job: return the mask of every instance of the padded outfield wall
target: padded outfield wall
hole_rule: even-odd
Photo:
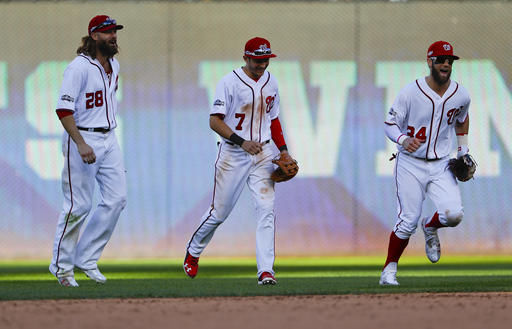
[[[303,255],[385,253],[389,233],[396,218],[396,193],[392,174],[393,162],[387,161],[395,147],[384,137],[383,122],[387,109],[402,86],[427,73],[426,50],[429,44],[440,39],[450,41],[461,58],[454,66],[453,78],[461,82],[472,96],[469,148],[479,164],[476,179],[461,185],[465,217],[460,227],[440,232],[444,252],[510,252],[512,248],[512,67],[510,22],[512,3],[504,1],[460,2],[253,2],[51,2],[1,2],[0,12],[0,257],[50,257],[53,236],[62,201],[60,175],[63,164],[60,137],[63,131],[54,111],[64,68],[73,59],[81,38],[86,34],[89,19],[96,14],[108,13],[126,27],[119,34],[121,73],[119,96],[121,117],[117,134],[122,144],[128,176],[128,203],[104,256],[112,257],[183,256],[185,245],[211,201],[213,185],[213,165],[217,151],[215,134],[208,128],[208,110],[217,80],[242,63],[242,49],[245,41],[254,36],[268,37],[277,56],[268,67],[280,84],[282,123],[289,148],[302,167],[298,178],[277,186],[277,255]],[[206,252],[211,255],[253,255],[255,227],[253,206],[249,192],[245,190],[232,214],[217,233]],[[420,229],[412,239],[410,251],[422,252],[423,238]],[[424,215],[433,214],[432,203],[425,203]]]

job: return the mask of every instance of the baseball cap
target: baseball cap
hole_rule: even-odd
[[[276,57],[276,55],[272,53],[270,46],[270,41],[260,37],[256,37],[249,40],[245,45],[245,50],[244,55],[251,58],[256,58],[260,59],[271,58]]]
[[[106,15],[97,15],[90,20],[88,28],[88,34],[91,35],[91,33],[96,32],[102,32],[107,31],[113,29],[119,30],[123,28],[123,25],[119,25],[117,24],[115,19],[113,19]]]
[[[428,58],[432,57],[445,56],[450,56],[457,60],[460,58],[458,56],[454,55],[453,51],[453,47],[449,42],[443,41],[436,41],[428,48],[427,55]]]

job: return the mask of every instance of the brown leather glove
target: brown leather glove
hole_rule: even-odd
[[[298,172],[299,168],[296,160],[295,160],[287,153],[282,153],[271,161],[278,166],[272,173],[270,178],[275,182],[283,182],[289,180],[295,176]]]

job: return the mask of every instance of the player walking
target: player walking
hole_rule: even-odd
[[[269,142],[271,138],[281,152],[281,156],[289,156],[278,117],[279,111],[279,98],[277,81],[266,69],[269,64],[269,59],[277,56],[271,52],[270,43],[265,39],[257,37],[246,42],[244,56],[245,66],[236,69],[227,75],[218,83],[214,102],[210,112],[210,127],[222,137],[215,166],[214,186],[211,206],[202,217],[201,224],[192,236],[187,246],[184,267],[185,273],[193,279],[197,274],[199,257],[213,236],[217,228],[229,216],[241,193],[246,182],[255,202],[257,216],[256,249],[258,284],[276,284],[273,267],[275,255],[274,244],[275,219],[274,208],[274,183],[270,178],[273,168],[274,149]]]
[[[122,210],[126,204],[126,186],[125,171],[122,155],[115,135],[117,107],[116,93],[118,86],[119,63],[113,56],[118,52],[117,39],[117,30],[124,28],[108,16],[100,15],[91,19],[88,28],[88,35],[82,39],[82,44],[77,51],[78,56],[69,64],[65,72],[56,111],[65,130],[63,137],[63,151],[65,162],[62,174],[62,186],[64,197],[63,208],[58,221],[53,250],[53,256],[49,269],[51,273],[55,275],[62,286],[78,287],[73,271],[75,266],[83,270],[89,278],[99,283],[105,283],[106,279],[98,269],[97,262],[105,246],[109,240]],[[95,180],[99,183],[101,200],[79,239],[80,228],[91,209]]]
[[[458,145],[458,157],[466,155],[469,150],[467,145],[469,125],[468,111],[471,99],[465,88],[450,79],[453,61],[459,59],[454,53],[450,43],[438,40],[427,49],[427,62],[431,72],[429,76],[414,81],[401,90],[388,114],[385,123],[385,131],[387,136],[398,145],[398,154],[396,158],[395,173],[398,218],[390,237],[387,258],[380,279],[380,285],[398,285],[396,278],[398,260],[406,247],[410,237],[415,231],[421,214],[422,204],[426,195],[432,200],[437,209],[433,216],[424,218],[421,223],[425,238],[427,258],[434,263],[439,260],[441,252],[437,229],[448,226],[455,227],[460,223],[463,217],[463,211],[458,183],[451,171],[446,170],[456,131]]]

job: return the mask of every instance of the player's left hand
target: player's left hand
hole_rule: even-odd
[[[449,160],[448,165],[449,169],[459,181],[464,182],[469,180],[473,177],[476,170],[477,164],[471,155],[466,154],[456,159],[454,158]]]
[[[298,172],[299,168],[296,160],[295,160],[289,155],[288,151],[284,150],[285,151],[281,151],[280,155],[271,161],[279,167],[273,171],[270,178],[275,182],[283,182],[289,180],[294,177]]]

